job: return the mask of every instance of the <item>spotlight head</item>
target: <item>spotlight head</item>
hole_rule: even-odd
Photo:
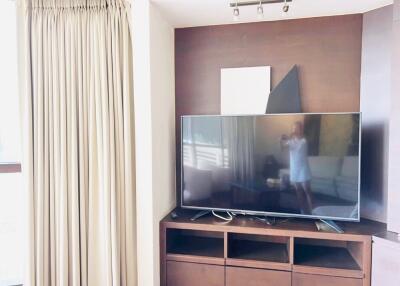
[[[240,12],[238,7],[235,7],[233,10],[233,17],[234,21],[238,21],[239,20]]]
[[[283,7],[283,12],[287,13],[288,12],[290,7],[289,6],[286,2],[285,5]]]
[[[257,15],[259,19],[262,19],[264,15],[263,10],[263,6],[260,4],[257,8]]]

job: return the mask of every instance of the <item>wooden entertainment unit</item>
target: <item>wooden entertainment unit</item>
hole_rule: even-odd
[[[342,234],[317,231],[313,221],[293,219],[288,220],[280,219],[275,226],[270,226],[265,223],[248,216],[238,216],[231,222],[225,223],[216,218],[210,216],[201,218],[194,222],[189,219],[193,214],[183,213],[174,219],[169,214],[160,223],[161,269],[161,286],[312,286],[371,286],[371,253],[372,235],[379,233],[386,230],[387,225],[363,219],[360,223],[339,223],[345,232]]]

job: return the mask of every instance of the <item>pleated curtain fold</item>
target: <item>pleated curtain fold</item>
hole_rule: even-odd
[[[28,269],[25,286],[136,286],[136,248],[135,209],[132,47],[129,2],[120,0],[34,0],[27,2],[19,2],[20,44],[21,106],[23,148],[22,170],[24,174],[28,216],[27,249]]]

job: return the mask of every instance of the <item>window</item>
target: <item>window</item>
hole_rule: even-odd
[[[184,164],[188,166],[201,168],[220,167],[228,167],[229,161],[228,151],[226,139],[227,135],[222,133],[227,129],[223,127],[225,120],[221,117],[195,117],[191,118],[185,118],[182,128],[183,154]]]
[[[17,29],[15,1],[0,1],[0,17],[1,21],[0,30],[1,36],[3,40],[0,46],[0,162],[0,285],[12,285],[21,284],[23,275],[22,250],[22,214],[23,214],[21,178],[20,153],[20,136],[19,107],[17,61]]]

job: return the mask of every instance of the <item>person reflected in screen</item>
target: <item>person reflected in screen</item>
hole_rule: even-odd
[[[298,121],[293,124],[291,136],[286,135],[282,135],[280,139],[281,149],[289,149],[290,165],[290,182],[294,185],[300,208],[302,214],[312,214],[312,194],[310,181],[312,176],[308,160],[308,144],[307,140],[304,136],[304,131],[303,122]]]

